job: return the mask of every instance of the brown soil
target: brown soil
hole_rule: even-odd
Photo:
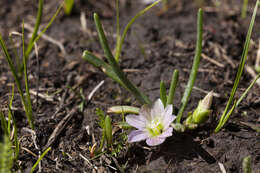
[[[244,123],[259,125],[260,105],[260,86],[255,85],[236,111],[222,131],[216,134],[213,131],[224,108],[233,85],[247,30],[253,10],[254,2],[249,4],[247,19],[240,19],[240,9],[242,5],[242,0],[223,0],[220,7],[214,7],[214,1],[208,1],[204,6],[203,54],[220,63],[215,64],[202,57],[197,80],[195,85],[198,89],[193,90],[187,110],[191,111],[195,108],[198,102],[205,94],[202,90],[208,91],[212,90],[220,96],[214,98],[212,119],[194,131],[183,134],[176,134],[162,145],[154,148],[147,148],[146,143],[124,144],[122,150],[115,156],[105,154],[100,157],[89,162],[85,160],[80,156],[90,159],[89,149],[95,142],[100,143],[101,131],[98,125],[98,118],[95,112],[95,108],[100,108],[106,111],[109,106],[120,105],[131,105],[140,106],[130,94],[81,58],[83,51],[87,49],[98,55],[104,54],[98,42],[97,35],[92,17],[94,12],[99,13],[111,45],[115,45],[115,12],[114,3],[107,0],[95,1],[81,1],[77,0],[71,16],[65,16],[62,11],[46,34],[61,43],[65,48],[66,52],[62,52],[58,46],[43,39],[38,40],[39,54],[39,66],[34,52],[30,58],[28,70],[30,87],[33,91],[38,91],[38,97],[32,94],[32,98],[37,139],[37,143],[41,150],[45,148],[52,132],[67,115],[72,115],[65,127],[51,145],[52,149],[42,161],[42,172],[119,172],[123,170],[127,172],[137,172],[212,173],[221,172],[218,163],[223,163],[226,171],[230,173],[237,173],[242,172],[242,160],[245,156],[252,155],[252,167],[255,172],[259,171],[260,163],[259,134]],[[153,100],[159,97],[159,90],[160,80],[164,80],[168,89],[173,69],[178,69],[180,73],[180,79],[175,98],[175,106],[179,105],[190,71],[194,54],[196,39],[196,16],[198,7],[195,2],[187,1],[171,1],[169,10],[161,13],[159,7],[154,8],[136,22],[129,33],[123,48],[121,63],[122,69],[134,69],[134,72],[128,72],[128,77],[138,86]],[[0,32],[7,41],[9,32],[16,31],[21,32],[21,26],[22,20],[33,26],[37,10],[37,1],[17,0],[0,0]],[[31,134],[24,130],[28,125],[17,91],[14,101],[14,111],[19,131],[19,137],[21,149],[19,157],[20,167],[24,172],[28,172],[37,158],[24,149],[26,148],[37,155],[38,151],[33,144]],[[5,110],[11,93],[11,86],[13,79],[3,54],[0,54],[0,74],[1,79],[0,98],[1,107]],[[138,1],[127,1],[126,5],[121,7],[121,26],[125,26],[132,16],[145,7]],[[256,21],[250,49],[247,64],[253,66],[256,55],[260,33],[260,17],[256,17]],[[80,88],[86,98],[93,89],[102,79],[106,81],[94,96],[90,102],[86,102],[84,111],[80,112],[77,107],[81,103]],[[45,1],[42,26],[45,26],[57,8],[60,1]],[[237,97],[242,94],[253,78],[245,71],[242,77],[237,93]],[[80,15],[84,11],[87,19],[87,31],[83,31],[80,22]],[[114,123],[122,119],[119,115],[111,115]],[[115,134],[115,140],[119,141],[122,131],[118,130]],[[20,37],[15,37],[17,48],[21,45]],[[48,94],[52,98],[40,97],[40,94]],[[31,33],[26,29],[26,37]],[[11,50],[12,46],[9,42],[8,46]]]

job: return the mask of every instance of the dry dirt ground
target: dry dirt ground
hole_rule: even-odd
[[[233,115],[223,130],[215,135],[213,131],[228,99],[229,94],[232,88],[241,55],[246,34],[255,1],[249,3],[248,14],[247,18],[241,19],[240,12],[243,0],[230,0],[208,1],[204,5],[203,55],[194,89],[188,106],[187,111],[193,110],[206,91],[213,90],[217,95],[214,99],[212,108],[213,114],[209,121],[194,131],[181,134],[176,133],[161,146],[149,148],[143,142],[134,144],[123,143],[119,152],[115,155],[105,154],[98,158],[91,160],[89,148],[100,141],[101,133],[95,109],[100,108],[106,111],[108,107],[116,105],[131,105],[140,106],[130,94],[107,77],[103,73],[86,62],[81,58],[83,50],[89,50],[102,57],[103,52],[99,44],[93,20],[93,12],[97,12],[100,16],[111,46],[115,45],[116,22],[114,2],[106,0],[94,1],[77,0],[71,16],[66,16],[62,11],[46,33],[47,37],[41,39],[37,42],[39,54],[38,61],[33,51],[29,61],[28,69],[37,139],[37,144],[42,151],[46,146],[53,131],[66,116],[70,115],[61,132],[51,144],[52,149],[42,161],[42,172],[118,172],[122,171],[131,172],[214,173],[221,172],[218,163],[222,163],[228,173],[242,173],[242,159],[251,154],[253,169],[256,173],[260,167],[259,133],[252,129],[249,124],[259,125],[260,105],[260,85],[255,85]],[[196,37],[196,24],[197,4],[188,0],[178,1],[170,0],[169,10],[163,13],[160,7],[155,7],[139,19],[133,26],[126,39],[120,64],[122,68],[126,70],[129,78],[153,100],[159,97],[159,90],[160,80],[164,80],[168,90],[173,69],[179,69],[180,77],[174,104],[178,107],[189,76],[195,49]],[[33,26],[37,12],[37,1],[19,0],[0,0],[0,32],[7,41],[9,32],[16,31],[21,32],[21,22],[25,21],[26,26],[25,34],[28,39],[31,32],[29,28]],[[33,144],[31,134],[25,129],[28,125],[18,93],[16,91],[13,108],[19,130],[18,134],[21,148],[19,158],[19,165],[14,166],[28,172],[37,158],[33,154],[39,153]],[[1,80],[0,97],[1,109],[5,110],[10,96],[13,79],[2,52],[0,58],[0,76]],[[120,11],[121,15],[120,20],[121,26],[125,26],[132,16],[145,7],[140,1],[132,0],[122,4]],[[248,57],[247,65],[253,67],[257,52],[260,33],[260,17],[258,12]],[[57,0],[46,0],[44,5],[42,27],[45,26],[61,2]],[[236,98],[243,93],[253,78],[247,70],[243,73]],[[85,102],[83,111],[79,111],[78,107],[82,100],[80,89],[86,99],[90,93],[104,79],[104,83],[89,102]],[[21,41],[20,37],[15,37],[15,45],[6,42],[11,51],[21,46]],[[123,132],[117,129],[115,133],[115,140],[119,143]],[[87,28],[83,28],[80,18],[84,12],[86,17]],[[120,115],[111,115],[114,124],[122,119]],[[59,45],[50,41],[48,37],[55,40]],[[215,6],[217,2],[221,3],[219,7]]]

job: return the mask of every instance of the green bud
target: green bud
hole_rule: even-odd
[[[196,124],[203,123],[208,120],[209,117],[212,111],[211,109],[210,111],[210,109],[212,102],[213,97],[213,93],[212,91],[210,92],[205,96],[203,100],[200,101],[197,107],[193,113],[192,116],[192,122]]]
[[[107,143],[108,148],[110,148],[112,145],[112,129],[111,118],[107,115],[105,119],[105,130],[104,128],[105,132],[105,135]]]
[[[185,126],[180,123],[172,123],[171,125],[175,131],[183,133],[185,130]]]

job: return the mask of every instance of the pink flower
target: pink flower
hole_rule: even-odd
[[[153,105],[152,108],[145,106],[142,107],[139,112],[139,115],[128,115],[126,118],[126,122],[130,125],[136,128],[137,128],[137,130],[133,130],[128,136],[128,140],[131,144],[131,142],[136,142],[144,140],[146,140],[147,145],[152,146],[158,145],[164,142],[167,137],[172,136],[172,132],[173,128],[169,126],[174,120],[177,116],[172,115],[172,105],[167,105],[165,109],[163,105],[163,104],[159,98]]]

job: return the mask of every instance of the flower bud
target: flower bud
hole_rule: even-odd
[[[212,102],[213,97],[213,93],[212,91],[210,92],[205,96],[203,100],[200,101],[197,107],[193,113],[192,116],[192,122],[196,124],[203,123],[207,120],[212,111],[211,109],[210,111],[210,109]]]

